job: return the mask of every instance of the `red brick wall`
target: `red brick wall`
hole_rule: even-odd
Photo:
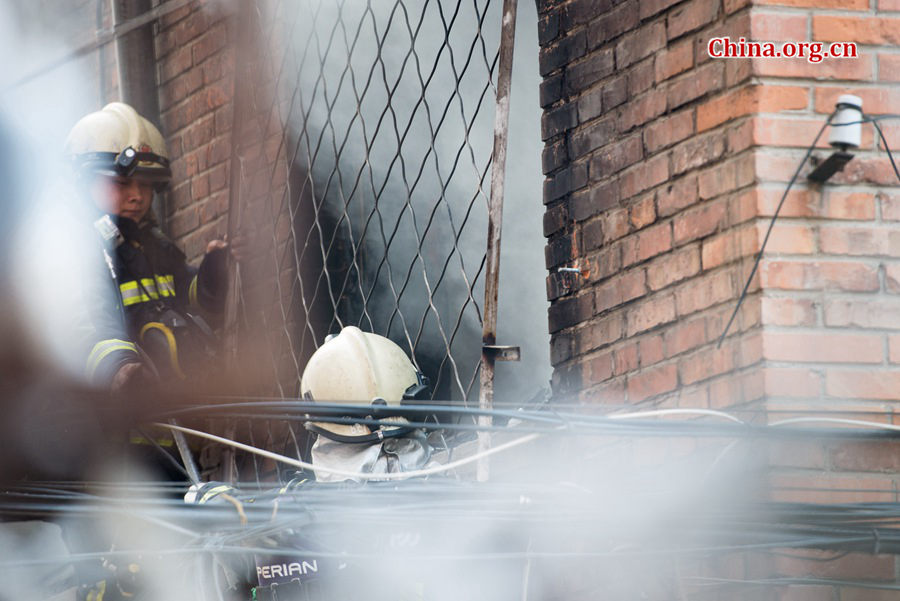
[[[722,350],[712,348],[750,270],[750,260],[788,180],[841,92],[861,95],[867,114],[891,113],[900,98],[889,31],[895,18],[870,10],[818,11],[794,0],[759,3],[711,1],[643,2],[633,0],[596,14],[596,2],[543,2],[540,21],[544,152],[548,286],[556,391],[594,399],[608,393],[610,399],[729,406],[767,396],[771,404],[777,398],[881,401],[895,398],[900,339],[890,332],[900,327],[898,245],[892,223],[900,218],[895,176],[883,151],[878,151],[871,126],[864,126],[863,146],[845,171],[820,188],[806,185],[807,167],[792,190],[768,246],[760,276]],[[815,64],[800,60],[752,59],[718,60],[707,57],[706,42],[716,34],[758,40],[858,41],[861,57]],[[896,139],[900,129],[885,122],[886,136]],[[829,154],[824,135],[817,158]],[[747,374],[737,386],[735,371]],[[558,270],[575,267],[580,275]],[[766,365],[765,375],[752,367]]]
[[[230,133],[232,125],[233,49],[229,43],[233,36],[234,22],[215,4],[192,3],[160,18],[156,35],[156,46],[161,124],[167,140],[172,161],[173,179],[168,198],[165,220],[168,232],[184,249],[190,260],[197,260],[202,254],[208,241],[226,233],[228,197],[228,171],[230,155]]]
[[[861,147],[848,167],[822,187],[801,186],[791,193],[774,234],[776,242],[762,271],[761,282],[766,291],[761,310],[766,329],[762,352],[768,363],[765,388],[771,410],[844,410],[879,421],[893,421],[890,401],[899,397],[895,330],[900,326],[900,308],[895,277],[900,248],[896,243],[896,179],[885,152],[876,148],[873,127],[864,125]],[[760,64],[758,71],[776,83],[790,78],[808,94],[808,102],[793,116],[790,130],[776,126],[785,116],[753,119],[753,143],[768,147],[757,154],[757,211],[763,216],[772,214],[773,198],[783,189],[789,170],[803,152],[801,141],[812,137],[842,92],[862,96],[864,111],[873,115],[897,112],[900,95],[896,74],[892,73],[894,41],[884,35],[898,20],[888,12],[898,7],[882,1],[871,9],[868,2],[842,2],[843,11],[796,11],[774,7],[765,9],[767,21],[807,32],[814,41],[858,41],[861,55],[856,61],[837,61],[835,69],[779,63]],[[900,129],[889,120],[882,125],[888,140],[895,145]],[[874,461],[870,470],[861,465],[852,471],[879,472],[883,469]],[[869,496],[869,500],[896,499],[895,494]],[[880,488],[893,489],[892,480],[883,480]],[[825,466],[842,469],[839,463],[828,460]]]
[[[272,101],[278,93],[274,75],[283,58],[272,54],[280,47],[272,33],[260,35],[269,26],[255,22],[253,9],[239,18],[240,5],[195,1],[159,19],[155,36],[161,119],[172,159],[173,178],[166,205],[165,230],[185,251],[190,261],[199,262],[209,241],[227,234],[231,193],[230,165],[235,151],[243,167],[234,196],[234,223],[250,244],[251,256],[240,265],[240,302],[238,331],[224,332],[227,339],[238,344],[241,383],[258,394],[296,395],[299,380],[298,355],[306,351],[292,348],[291,336],[300,329],[295,311],[289,304],[297,271],[290,252],[284,251],[292,226],[285,199],[288,170],[279,103]],[[237,124],[240,129],[238,148],[232,148],[236,95],[235,72],[239,67],[244,75],[237,81],[245,99]],[[248,35],[240,39],[239,27]]]
[[[871,125],[863,125],[862,146],[846,169],[823,186],[807,185],[808,165],[789,195],[748,296],[721,349],[715,347],[752,266],[752,260],[785,187],[841,93],[859,94],[867,114],[900,113],[900,65],[896,51],[900,4],[886,0],[628,0],[624,2],[545,0],[538,1],[544,142],[546,266],[555,396],[594,403],[712,408],[771,422],[800,415],[823,415],[894,423],[893,401],[900,397],[900,251],[898,182],[884,151],[877,148]],[[772,499],[815,502],[897,501],[896,449],[882,442],[850,444],[813,442],[773,445],[770,451]],[[710,59],[705,48],[710,38],[725,35],[757,41],[854,41],[860,44],[857,60]],[[893,581],[895,558],[851,555],[832,565],[834,574]],[[778,593],[782,599],[863,598],[867,591],[826,587],[792,587]],[[815,573],[822,562],[799,560],[767,564],[775,573]],[[888,140],[897,145],[900,127],[891,121],[883,123]],[[830,154],[825,133],[815,155],[822,160]],[[856,569],[868,559],[876,572]]]
[[[714,349],[747,268],[743,259],[755,249],[754,210],[745,199],[754,184],[754,161],[747,120],[729,120],[728,110],[749,113],[752,106],[775,112],[796,102],[789,91],[751,85],[749,64],[707,58],[705,41],[718,31],[750,37],[750,20],[747,9],[719,2],[653,3],[634,0],[597,14],[596,2],[542,3],[540,20],[543,121],[545,185],[548,285],[555,392],[578,395],[582,400],[696,407],[732,406],[759,398],[758,300],[751,297],[723,349]],[[581,274],[559,272],[559,267],[577,268]]]

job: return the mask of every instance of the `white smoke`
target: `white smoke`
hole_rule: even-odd
[[[390,335],[421,361],[443,357],[448,344],[458,367],[461,388],[468,388],[480,355],[481,333],[476,305],[483,305],[483,274],[479,275],[486,242],[486,218],[491,174],[484,170],[492,151],[494,121],[493,88],[484,89],[500,37],[499,3],[350,3],[310,2],[286,11],[281,17],[293,48],[291,68],[282,73],[283,96],[292,100],[292,133],[300,138],[297,166],[309,175],[316,198],[325,198],[325,209],[337,223],[337,239],[361,241],[357,273],[352,273],[339,313],[349,323]],[[523,363],[498,367],[497,400],[515,402],[534,396],[549,378],[549,353],[542,263],[540,150],[536,26],[535,9],[526,3],[520,10],[511,115],[501,281],[499,342],[524,346]],[[459,385],[449,389],[459,399]]]
[[[97,245],[79,225],[91,222],[77,192],[63,150],[66,135],[77,119],[98,106],[99,86],[86,69],[88,59],[76,60],[67,39],[96,30],[95,15],[72,11],[65,19],[47,21],[44,15],[34,12],[32,3],[0,4],[0,48],[6,56],[16,56],[18,60],[5,62],[0,72],[0,120],[10,135],[3,155],[16,162],[18,184],[17,198],[7,200],[15,209],[6,226],[10,250],[4,258],[11,280],[5,291],[9,307],[17,307],[21,314],[21,328],[31,340],[28,345],[51,372],[60,369],[70,377],[79,378],[83,375],[84,355],[77,341],[80,326],[77,305],[81,290],[90,285],[91,278],[103,276],[91,260],[90,245]]]

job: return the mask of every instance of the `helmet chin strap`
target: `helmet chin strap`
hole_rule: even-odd
[[[402,397],[401,404],[409,404],[429,399],[430,393],[430,379],[421,372],[417,370],[416,372],[417,382],[406,389]]]

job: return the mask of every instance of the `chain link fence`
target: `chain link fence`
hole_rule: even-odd
[[[350,324],[392,338],[432,380],[435,398],[470,401],[476,397],[480,351],[487,216],[501,4],[498,0],[407,2],[295,1],[257,0],[245,13],[243,43],[256,50],[242,67],[248,76],[238,78],[236,121],[237,140],[232,211],[266,248],[254,265],[241,271],[241,318],[244,336],[267,331],[266,340],[257,340],[265,349],[280,396],[296,397],[305,360],[327,336]]]

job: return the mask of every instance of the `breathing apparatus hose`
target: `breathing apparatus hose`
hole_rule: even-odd
[[[391,438],[403,437],[414,429],[410,427],[399,427],[388,430],[378,430],[369,434],[354,436],[337,434],[313,423],[306,423],[305,428],[310,431],[336,442],[351,444],[358,444],[378,442]]]

